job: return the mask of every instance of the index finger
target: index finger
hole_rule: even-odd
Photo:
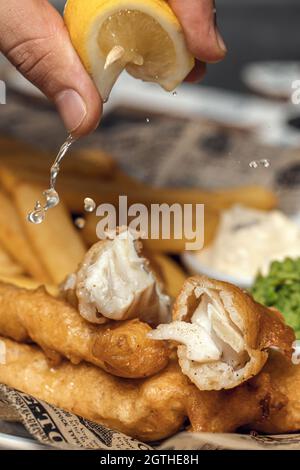
[[[227,50],[216,24],[216,13],[214,0],[169,0],[169,4],[181,22],[186,38],[187,44],[191,52],[195,57],[204,62],[216,62],[222,60],[226,54]]]

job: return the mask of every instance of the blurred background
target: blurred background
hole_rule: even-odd
[[[294,61],[299,59],[299,38],[298,27],[300,15],[300,4],[298,0],[217,0],[217,9],[220,22],[220,28],[229,47],[229,52],[224,62],[213,67],[209,67],[208,75],[204,83],[210,86],[215,86],[237,91],[250,92],[242,79],[242,72],[245,65],[257,61]]]

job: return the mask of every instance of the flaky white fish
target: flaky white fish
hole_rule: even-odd
[[[182,372],[201,390],[217,390],[233,388],[257,374],[267,361],[269,347],[275,347],[281,349],[286,355],[291,356],[294,337],[292,329],[285,325],[283,319],[279,314],[255,302],[249,294],[230,284],[210,279],[204,276],[196,276],[187,280],[174,306],[173,315],[173,322],[167,325],[161,325],[148,335],[152,338],[160,340],[173,340],[178,344],[177,353]]]

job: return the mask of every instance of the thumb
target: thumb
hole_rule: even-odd
[[[55,103],[67,130],[76,136],[82,136],[94,130],[99,121],[102,110],[102,105],[100,95],[73,48],[62,18],[56,10],[45,0],[11,0],[8,2],[0,2],[0,49],[25,77],[38,87],[47,97]]]

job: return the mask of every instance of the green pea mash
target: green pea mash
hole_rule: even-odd
[[[267,276],[258,275],[252,288],[252,294],[255,300],[267,306],[274,307],[278,309],[283,314],[288,325],[292,327],[295,331],[297,339],[300,339],[300,258],[296,259],[287,258],[281,262],[276,261],[271,264],[269,272]]]

